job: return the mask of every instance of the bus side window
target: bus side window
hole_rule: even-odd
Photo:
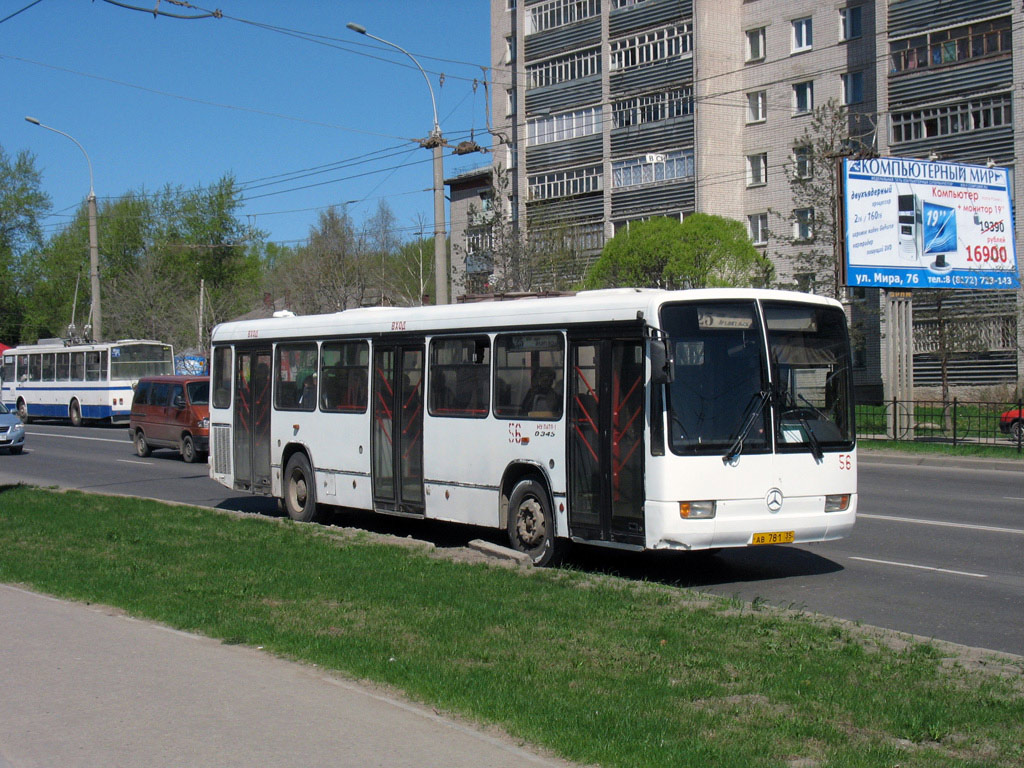
[[[543,334],[500,334],[495,341],[495,416],[511,419],[547,419],[556,420],[562,418],[564,397],[564,343],[562,335],[547,333]]]
[[[76,381],[85,381],[85,352],[74,352],[71,356],[71,380]]]
[[[214,351],[213,380],[213,404],[215,408],[225,408],[230,405],[231,397],[231,347],[217,347]]]

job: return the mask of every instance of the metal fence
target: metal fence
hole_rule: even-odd
[[[858,439],[908,440],[956,445],[979,444],[1014,447],[1018,453],[1024,452],[1024,406],[1020,400],[1014,403],[964,401],[954,397],[951,401],[916,400],[912,402],[894,400],[878,405],[856,405],[856,422]]]

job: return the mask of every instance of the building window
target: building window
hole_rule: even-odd
[[[506,89],[506,116],[513,116],[516,110],[516,94],[514,89]]]
[[[693,177],[694,173],[693,151],[689,150],[679,150],[665,153],[651,153],[643,156],[615,161],[612,162],[612,188],[620,188]]]
[[[793,170],[795,178],[799,180],[805,180],[813,177],[813,151],[811,147],[807,146],[802,146],[794,149],[793,160],[794,158],[794,165]]]
[[[895,112],[891,115],[891,140],[893,144],[923,139],[980,131],[1012,124],[1011,96],[1007,93],[969,101],[907,111]]]
[[[761,153],[747,156],[747,187],[766,185],[767,181],[767,153]]]
[[[595,48],[549,59],[527,66],[527,88],[537,88],[582,78],[600,73],[600,52],[599,48]]]
[[[748,231],[754,245],[766,245],[768,241],[768,214],[766,212],[748,215]]]
[[[527,12],[525,35],[529,35],[571,24],[600,14],[600,0],[549,0],[549,1],[530,7]]]
[[[863,72],[851,72],[841,75],[841,100],[844,105],[851,105],[863,102],[864,88],[864,77]]]
[[[602,187],[602,170],[600,165],[536,175],[528,177],[529,196],[530,200],[542,200],[600,191]]]
[[[596,134],[601,132],[602,108],[598,106],[577,111],[528,120],[527,127],[527,142],[529,146],[539,145]]]
[[[1010,53],[1012,48],[1011,17],[1007,17],[902,38],[890,41],[890,73],[895,74],[922,68],[947,65],[978,58]]]
[[[807,81],[805,82],[797,83],[793,85],[794,102],[794,110],[795,114],[806,114],[813,110],[813,81]]]
[[[856,6],[852,7],[839,9],[840,29],[840,40],[845,41],[860,38],[862,34],[862,6]]]
[[[793,213],[794,219],[794,230],[793,232],[794,240],[804,242],[812,240],[814,236],[814,212],[813,208],[804,208],[800,209],[795,209]]]
[[[813,293],[816,287],[817,281],[815,273],[804,272],[794,274],[797,290],[806,293]]]
[[[650,31],[612,42],[609,67],[611,72],[641,68],[676,58],[680,58],[692,51],[692,23],[685,22],[660,29]]]
[[[646,0],[613,0],[612,6],[614,10],[615,9],[623,8],[633,6],[645,1]]]
[[[756,123],[766,120],[766,91],[758,91],[747,94],[747,123]]]
[[[763,60],[766,54],[765,47],[765,27],[746,31],[746,61],[751,62]]]
[[[612,106],[613,114],[613,127],[619,128],[660,121],[693,113],[693,88],[688,86],[669,91],[638,96],[614,102]]]
[[[812,21],[811,16],[792,20],[792,52],[795,53],[810,50],[813,42],[812,37]]]

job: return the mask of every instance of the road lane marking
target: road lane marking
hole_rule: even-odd
[[[988,578],[987,574],[974,573],[921,565],[876,559],[854,556],[849,559],[879,564],[944,573],[948,574],[966,576],[976,578]]]
[[[1024,529],[1019,529],[940,521],[884,515],[858,513],[857,517],[861,518],[926,525],[967,529],[980,531],[1024,535]]]
[[[54,437],[66,439],[73,439],[91,441],[96,441],[109,442],[130,445],[132,442],[125,437],[120,439],[91,437],[75,435],[71,435],[47,433],[27,432],[28,436],[39,437]]]
[[[126,463],[137,464],[147,466],[153,465],[153,462],[139,461],[136,460],[118,459],[117,462],[122,463]]]

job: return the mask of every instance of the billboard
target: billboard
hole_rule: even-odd
[[[919,288],[1010,289],[1020,287],[1015,247],[1010,174],[1005,168],[927,161],[908,158],[872,158],[843,161],[843,181],[844,221],[847,285],[898,289]]]

